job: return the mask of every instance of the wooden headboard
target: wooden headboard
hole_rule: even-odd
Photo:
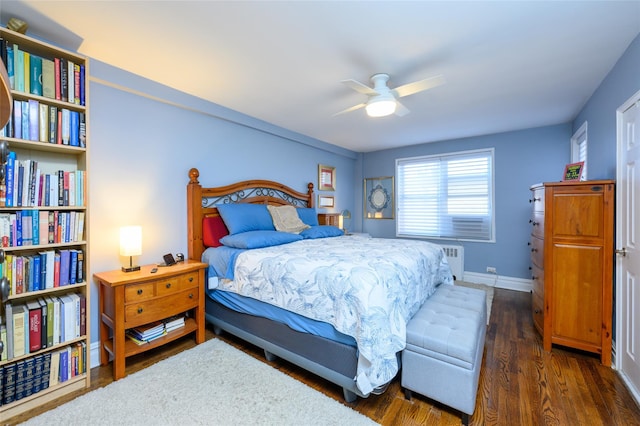
[[[244,203],[278,205],[292,205],[296,207],[314,207],[313,183],[307,183],[308,193],[298,192],[283,184],[267,180],[253,180],[243,181],[220,187],[203,188],[198,181],[199,175],[198,169],[192,167],[189,172],[189,182],[187,186],[188,253],[188,258],[200,261],[205,248],[203,240],[203,218],[213,216],[220,216],[215,205],[230,203]]]

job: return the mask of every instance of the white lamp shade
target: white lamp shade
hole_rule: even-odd
[[[390,115],[394,113],[396,109],[396,103],[395,99],[391,98],[392,99],[386,99],[374,100],[368,104],[365,108],[368,116],[373,117],[381,117]]]
[[[142,233],[141,226],[129,226],[120,228],[120,256],[137,256],[142,254]]]

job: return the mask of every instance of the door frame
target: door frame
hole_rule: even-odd
[[[620,285],[622,279],[622,275],[620,257],[614,254],[615,258],[615,304],[616,309],[615,322],[615,340],[613,346],[614,350],[612,366],[618,371],[620,376],[628,389],[638,404],[640,404],[640,394],[638,389],[628,381],[626,374],[620,370],[620,358],[615,355],[621,353],[622,339],[618,338],[624,330],[622,330],[623,320],[621,316],[622,306],[622,297]],[[623,144],[623,112],[635,104],[640,101],[640,89],[616,109],[616,176],[617,182],[621,182],[623,178],[624,167],[621,163]],[[616,249],[619,249],[619,243],[622,239],[621,200],[625,194],[621,185],[616,185]]]

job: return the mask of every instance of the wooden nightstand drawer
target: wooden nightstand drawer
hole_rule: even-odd
[[[126,286],[125,291],[125,303],[128,303],[150,299],[154,297],[154,284],[152,281],[151,283],[135,284]]]
[[[165,280],[160,280],[156,282],[156,296],[162,296],[177,293],[181,288],[180,283],[181,279],[177,277],[173,277]]]
[[[180,279],[180,289],[194,288],[195,286],[196,288],[200,287],[199,276],[199,274],[195,272],[192,273],[183,275]]]
[[[170,296],[158,298],[153,300],[140,303],[136,303],[125,306],[125,321],[126,327],[134,327],[138,325],[145,324],[156,320],[160,317],[167,316],[171,316],[195,307],[198,305],[198,289],[188,289]]]

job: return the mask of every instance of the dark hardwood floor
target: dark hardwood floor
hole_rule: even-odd
[[[640,425],[640,410],[614,369],[601,366],[598,358],[590,354],[554,347],[551,353],[546,353],[542,348],[541,338],[534,329],[531,321],[530,294],[496,288],[488,331],[475,412],[469,423],[473,425]],[[460,425],[460,415],[455,411],[415,394],[410,402],[405,399],[397,378],[384,394],[363,399],[346,405],[384,425]],[[129,374],[193,346],[193,339],[186,337],[169,345],[128,359],[126,371]],[[341,389],[286,362],[279,360],[270,364],[344,404]],[[111,383],[111,364],[91,370],[91,388],[66,397],[23,415],[9,419],[8,424],[16,424],[84,393]],[[262,351],[226,334],[218,338],[209,328],[206,339],[219,338],[266,362]]]

